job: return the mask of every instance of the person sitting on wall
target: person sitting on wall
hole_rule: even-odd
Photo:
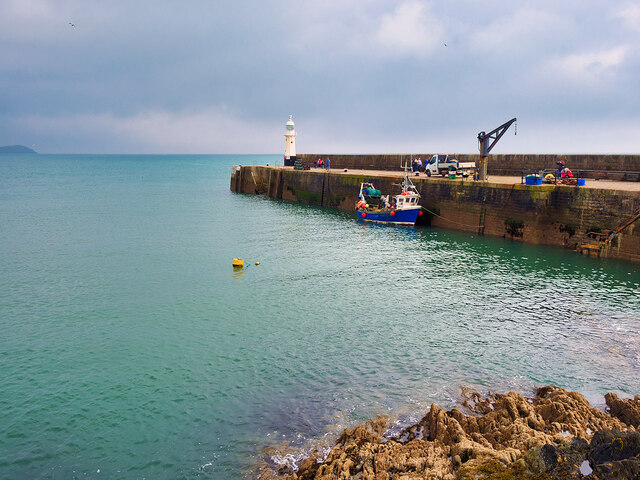
[[[562,170],[561,177],[562,178],[573,178],[573,174],[569,168],[567,167],[566,167]]]

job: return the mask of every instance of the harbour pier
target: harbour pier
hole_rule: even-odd
[[[593,161],[581,176],[586,179],[586,186],[554,185],[527,185],[522,182],[523,156],[509,163],[493,156],[489,164],[489,182],[478,182],[467,179],[450,179],[419,174],[411,179],[420,193],[424,213],[419,220],[424,225],[503,237],[527,243],[561,246],[586,255],[618,259],[640,263],[640,181],[634,181],[640,178],[640,155],[617,156],[625,162],[623,170],[619,170],[620,164],[604,155]],[[382,191],[392,192],[403,173],[398,169],[403,156],[350,156],[330,155],[332,170],[319,169],[297,170],[291,167],[265,166],[235,166],[232,171],[230,187],[233,192],[264,195],[273,198],[353,211],[361,183],[374,181]],[[298,155],[309,163],[320,155]],[[553,165],[557,156],[549,155],[545,162]],[[459,161],[470,161],[459,154]],[[577,163],[569,159],[574,170]]]

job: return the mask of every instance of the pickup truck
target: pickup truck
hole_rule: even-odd
[[[461,170],[468,175],[468,171],[475,168],[475,162],[466,162],[460,163],[454,155],[434,154],[425,166],[425,172],[429,177],[433,174],[439,174],[443,176],[448,175],[451,166],[455,167],[456,171]]]

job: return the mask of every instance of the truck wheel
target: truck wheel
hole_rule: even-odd
[[[431,172],[430,170],[426,170],[426,173],[429,178],[431,176]]]

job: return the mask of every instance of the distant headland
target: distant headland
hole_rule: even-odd
[[[32,149],[25,146],[19,145],[12,145],[8,146],[0,146],[0,154],[4,154],[5,153],[9,154],[24,153],[32,153],[30,154],[37,153],[37,152]]]

